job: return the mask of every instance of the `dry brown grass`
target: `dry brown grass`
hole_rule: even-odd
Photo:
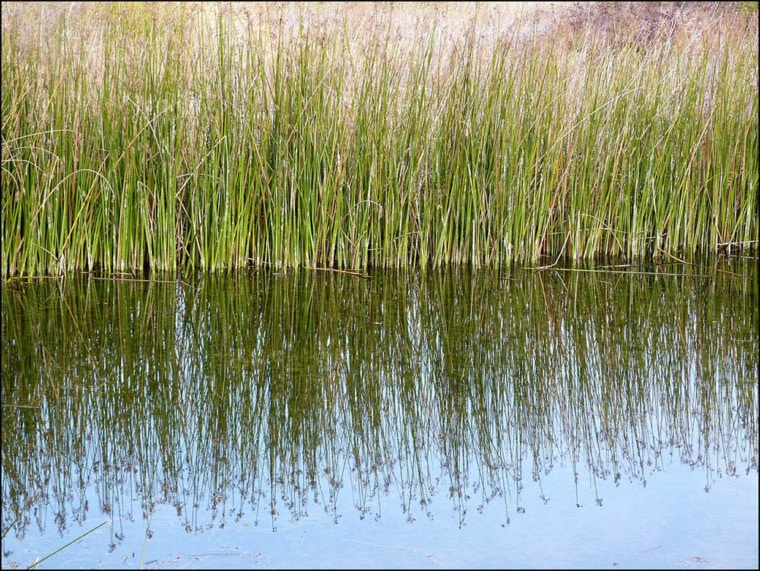
[[[234,42],[245,47],[255,35],[257,46],[271,46],[270,57],[277,53],[276,45],[290,49],[306,40],[334,46],[344,68],[345,61],[350,61],[349,69],[359,74],[367,57],[393,59],[403,76],[405,63],[414,58],[421,45],[431,45],[434,64],[445,75],[465,41],[469,43],[465,51],[486,63],[497,46],[543,41],[554,50],[549,57],[557,57],[557,46],[567,54],[582,52],[586,55],[633,45],[642,50],[674,43],[722,42],[746,30],[748,18],[757,18],[757,11],[745,11],[739,2],[645,2],[428,2],[406,3],[363,2],[237,2],[233,3],[165,2],[130,3],[120,2],[82,3],[70,2],[2,2],[2,32],[11,32],[23,40],[14,44],[42,50],[56,50],[53,38],[60,38],[61,29],[71,52],[87,56],[89,74],[98,83],[105,60],[103,53],[104,36],[110,33],[121,39],[122,58],[135,62],[145,49],[152,29],[162,29],[167,53],[181,53],[188,64],[212,57],[219,23],[224,23],[226,33],[237,34]],[[348,88],[354,83],[354,77],[346,77]]]
[[[148,3],[2,2],[2,33],[13,29],[31,42],[46,42],[62,24],[73,33],[95,43],[103,27],[118,25],[137,29],[151,20],[157,20],[168,26],[175,26],[182,19],[184,41],[197,40],[197,34],[212,35],[218,17],[224,18],[238,34],[266,33],[273,42],[289,42],[306,32],[315,37],[340,36],[360,52],[375,47],[378,41],[388,38],[401,53],[435,32],[441,53],[446,53],[474,31],[476,42],[485,47],[501,41],[517,41],[540,37],[561,41],[568,47],[576,47],[591,34],[604,37],[611,45],[632,42],[644,48],[653,41],[680,39],[695,41],[720,29],[741,28],[747,17],[757,18],[757,11],[748,15],[738,2],[460,2],[387,3],[383,2],[268,2],[202,3],[195,2]]]

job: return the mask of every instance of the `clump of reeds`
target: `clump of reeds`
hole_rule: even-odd
[[[593,34],[594,25],[549,35],[512,28],[484,40],[474,23],[462,37],[444,44],[437,29],[421,31],[415,43],[403,44],[381,24],[360,43],[345,20],[331,32],[303,22],[292,31],[283,21],[221,11],[211,15],[196,6],[110,5],[44,16],[44,8],[4,4],[2,39],[2,275],[40,274],[87,270],[221,270],[253,266],[350,268],[531,263],[560,254],[577,259],[715,250],[756,246],[758,227],[758,16],[715,14],[697,30],[662,26],[654,33]]]

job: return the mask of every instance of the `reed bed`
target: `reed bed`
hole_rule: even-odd
[[[222,271],[261,266],[347,269],[534,264],[561,255],[574,261],[757,248],[758,227],[758,41],[757,9],[687,7],[646,36],[637,26],[605,32],[588,14],[570,29],[529,20],[484,34],[477,18],[456,37],[439,25],[415,27],[414,41],[401,41],[390,24],[394,9],[376,10],[371,28],[357,29],[336,14],[332,26],[221,7],[212,12],[193,4],[152,5],[115,3],[92,6],[2,3],[2,276],[64,274],[74,271]]]

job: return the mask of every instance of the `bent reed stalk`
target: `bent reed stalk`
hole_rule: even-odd
[[[402,43],[382,24],[362,43],[345,19],[332,34],[301,21],[293,32],[280,20],[221,9],[210,19],[202,7],[181,3],[172,7],[117,3],[81,8],[77,17],[44,4],[3,3],[2,28],[2,276],[60,274],[75,271],[219,271],[250,267],[363,269],[378,267],[494,266],[536,262],[559,252],[573,260],[757,248],[758,226],[758,16],[718,15],[687,33],[674,27],[645,43],[634,32],[607,37],[586,29],[546,34],[511,28],[486,41],[474,23],[463,37],[444,45],[442,29],[427,28],[412,43]]]

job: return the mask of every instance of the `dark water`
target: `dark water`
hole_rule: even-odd
[[[325,567],[587,567],[752,568],[758,562],[758,299],[756,258],[624,268],[414,272],[371,272],[368,278],[328,271],[272,272],[146,281],[79,278],[12,280],[2,285],[2,567],[26,567],[43,558],[38,567],[178,568]]]

